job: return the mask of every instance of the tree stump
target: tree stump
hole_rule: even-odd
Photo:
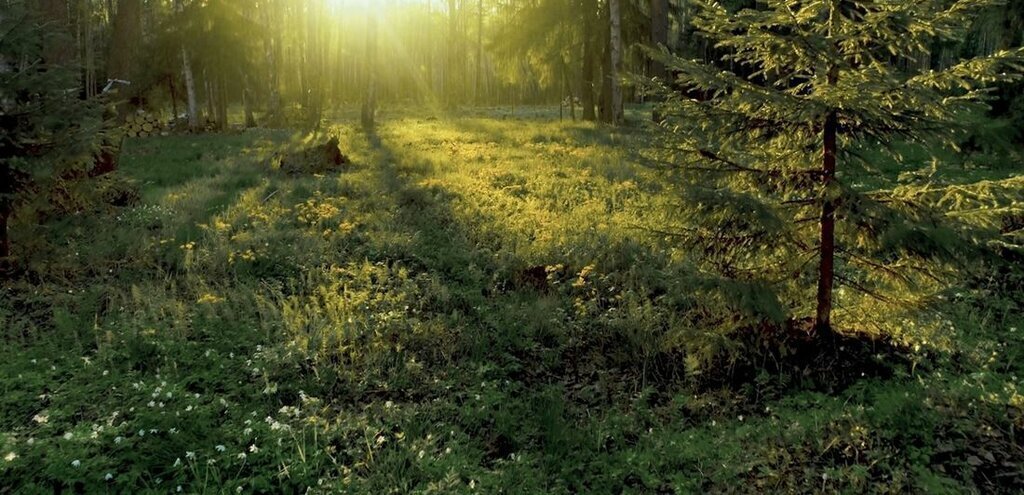
[[[328,141],[318,144],[310,145],[300,149],[277,154],[272,160],[271,167],[276,168],[289,175],[308,174],[322,174],[337,170],[342,166],[350,163],[349,159],[340,150],[337,137],[331,137]]]

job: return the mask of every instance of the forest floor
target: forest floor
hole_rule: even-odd
[[[126,208],[101,208],[13,231],[28,269],[0,289],[0,493],[105,492],[425,493],[1008,492],[1024,490],[1024,393],[1018,379],[1024,369],[1024,327],[1021,293],[967,283],[951,288],[939,322],[895,320],[877,330],[902,343],[907,364],[836,387],[802,385],[799,378],[762,373],[747,383],[703,382],[692,373],[698,367],[672,345],[695,332],[673,318],[674,295],[688,291],[674,280],[682,258],[672,239],[651,230],[673,215],[673,191],[664,174],[637,155],[652,137],[642,126],[617,129],[552,119],[549,110],[532,117],[470,116],[445,118],[387,116],[372,136],[346,123],[330,128],[352,162],[339,172],[290,176],[267,166],[275,152],[303,137],[276,130],[130,140],[118,172],[141,185],[142,203]],[[984,180],[1016,180],[1010,163],[958,164],[939,180],[966,187]],[[899,170],[863,177],[864,187],[894,187]]]

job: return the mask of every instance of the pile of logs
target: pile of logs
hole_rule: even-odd
[[[122,127],[127,137],[147,137],[160,134],[163,130],[163,126],[159,119],[155,115],[140,112],[130,114],[125,117],[125,122]]]

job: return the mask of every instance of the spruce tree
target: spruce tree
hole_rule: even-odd
[[[71,38],[70,33],[47,17],[47,11],[36,2],[15,1],[9,3],[0,15],[0,260],[12,255],[8,229],[13,216],[27,205],[46,203],[50,190],[84,175],[94,164],[94,156],[102,147],[101,119],[98,105],[80,99],[79,71],[63,52]]]
[[[925,269],[921,260],[955,248],[955,233],[909,202],[852,184],[851,173],[867,174],[878,160],[891,160],[913,170],[925,164],[906,162],[898,151],[904,143],[918,143],[926,147],[956,146],[966,115],[983,105],[993,85],[1018,79],[1022,60],[1020,49],[965,60],[938,70],[909,70],[899,61],[929,57],[929,47],[963,38],[977,13],[1000,4],[992,0],[768,0],[734,11],[716,2],[693,1],[692,28],[721,56],[710,63],[674,56],[663,50],[657,54],[674,76],[671,84],[656,87],[665,94],[665,126],[672,130],[668,161],[679,165],[685,212],[672,231],[684,239],[700,272],[705,274],[724,298],[739,301],[759,317],[806,323],[800,327],[821,338],[832,336],[833,283],[885,300],[880,279],[911,280],[902,270]]]

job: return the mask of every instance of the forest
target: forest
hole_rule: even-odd
[[[401,494],[1024,493],[1024,275],[1024,0],[0,0],[0,494],[101,493]]]

